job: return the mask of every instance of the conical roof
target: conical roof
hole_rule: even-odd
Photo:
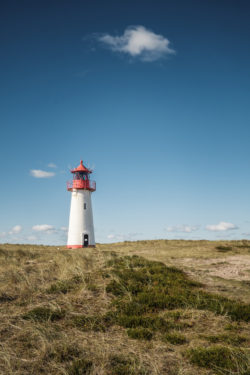
[[[92,173],[92,171],[84,166],[83,163],[82,159],[80,162],[80,165],[76,168],[72,170],[71,169],[71,173],[82,172]]]

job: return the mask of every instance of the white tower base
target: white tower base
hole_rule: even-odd
[[[68,238],[67,247],[70,248],[95,247],[95,244],[93,218],[91,199],[91,191],[83,189],[72,189],[72,193],[69,223]]]

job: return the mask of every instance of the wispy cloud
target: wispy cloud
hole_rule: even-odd
[[[198,230],[199,228],[199,226],[198,225],[194,226],[190,225],[179,225],[175,226],[170,226],[166,228],[167,233],[168,232],[172,232],[174,233],[176,232],[181,233],[190,233]]]
[[[134,58],[138,58],[143,61],[154,61],[166,56],[171,55],[176,53],[170,46],[170,42],[167,38],[148,29],[143,26],[131,26],[127,27],[122,35],[118,36],[113,36],[109,34],[98,35],[97,37],[99,41],[112,50],[112,51],[126,54]]]
[[[63,226],[61,227],[60,228],[61,231],[66,233],[67,231],[68,233],[68,227]]]
[[[54,226],[47,224],[42,224],[38,225],[34,225],[32,228],[33,231],[40,232],[52,233],[56,231],[55,230]]]
[[[130,241],[134,239],[142,233],[132,233],[122,234],[118,234],[110,233],[112,234],[108,234],[107,237],[109,240],[120,241]]]
[[[50,168],[57,168],[57,165],[53,163],[49,163],[48,166]]]
[[[28,237],[27,235],[27,240],[30,241],[36,241],[37,239],[37,237],[33,235],[29,235]]]
[[[32,169],[31,171],[30,169],[30,175],[36,178],[49,178],[55,176],[55,173],[54,172],[50,172],[41,170]]]
[[[227,222],[220,222],[217,224],[207,225],[206,228],[209,231],[225,231],[238,229],[238,228],[235,224]]]
[[[7,233],[10,235],[17,234],[21,232],[22,230],[22,226],[20,225],[16,225]]]

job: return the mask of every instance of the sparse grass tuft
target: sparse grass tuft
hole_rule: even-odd
[[[140,327],[135,327],[137,328],[132,328],[127,330],[128,335],[130,338],[142,340],[151,340],[153,337],[153,332],[150,330],[146,328]]]
[[[53,310],[49,308],[43,307],[38,307],[31,310],[22,316],[24,320],[31,320],[37,322],[54,321],[59,320],[65,317],[65,312],[62,310]]]
[[[80,287],[80,286],[83,281],[82,277],[78,276],[74,276],[73,278],[66,280],[60,280],[55,283],[52,284],[47,290],[48,293],[61,293],[65,294]]]
[[[75,359],[72,364],[69,368],[68,373],[70,375],[86,375],[91,374],[91,372],[93,364],[91,360],[85,359]]]
[[[187,343],[187,340],[185,336],[184,335],[177,332],[173,332],[166,334],[162,336],[162,340],[170,343],[174,345],[181,345]]]
[[[77,315],[78,316],[73,316],[70,320],[70,324],[71,324],[75,327],[83,331],[100,331],[105,332],[112,322],[108,317],[96,315],[95,316]]]
[[[127,356],[123,355],[119,354],[121,355],[113,355],[110,357],[109,364],[109,368],[108,375],[149,375],[150,373],[144,366],[140,366],[137,359],[132,355]]]
[[[227,334],[222,334],[218,335],[213,335],[203,336],[206,340],[212,343],[219,343],[223,342],[226,343],[230,345],[238,346],[247,341],[247,339],[246,337],[234,334],[229,335]]]

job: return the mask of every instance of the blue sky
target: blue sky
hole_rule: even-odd
[[[92,196],[96,237],[97,242],[163,238],[216,239],[231,239],[250,238],[249,168],[250,114],[249,96],[250,82],[249,68],[250,64],[250,6],[247,0],[188,1],[184,0],[168,1],[62,1],[12,1],[2,5],[0,26],[1,34],[0,87],[1,103],[0,120],[1,128],[0,169],[1,173],[0,242],[65,244],[71,194],[66,191],[66,181],[72,178],[69,169],[78,165],[81,158],[87,166],[94,168],[93,179],[97,180],[97,190]]]

